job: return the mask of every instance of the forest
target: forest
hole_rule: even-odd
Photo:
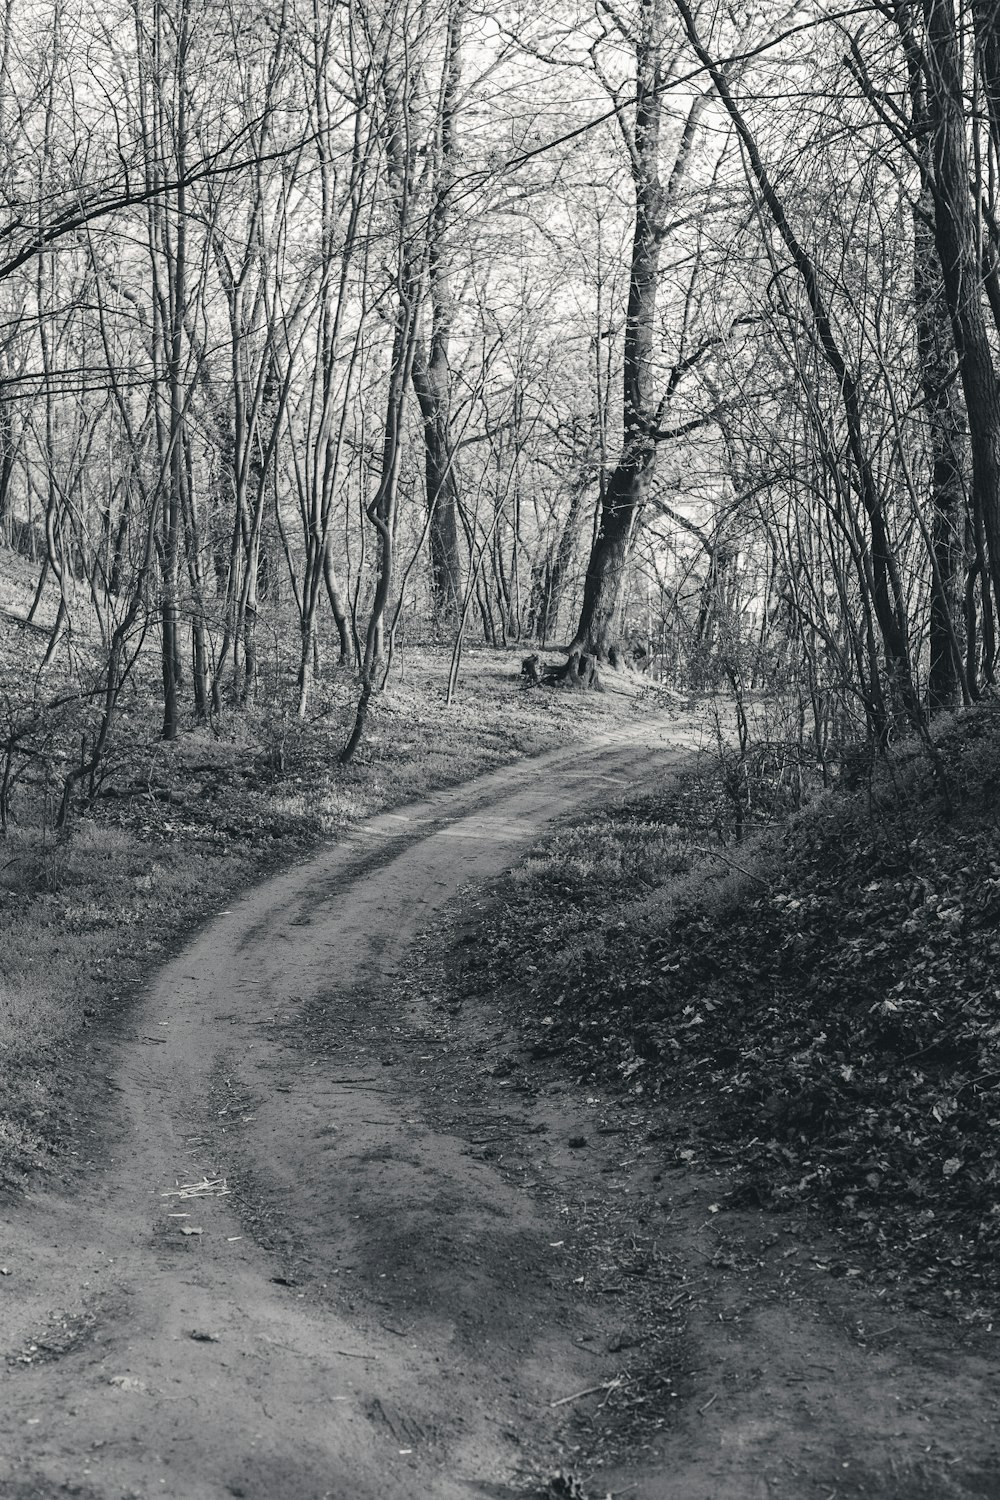
[[[972,703],[994,683],[1000,574],[1000,218],[1000,13],[991,1],[693,8],[684,0],[477,6],[471,1],[244,7],[232,0],[100,6],[68,0],[28,10],[10,0],[0,46],[0,301],[0,554],[29,560],[37,579],[28,607],[11,606],[32,669],[4,680],[0,811],[5,822],[20,779],[62,754],[60,817],[97,785],[126,683],[155,687],[163,738],[251,704],[262,692],[302,719],[320,683],[344,667],[358,684],[339,753],[352,756],[397,644],[432,641],[452,647],[451,697],[465,640],[563,650],[560,679],[584,687],[598,667],[638,664],[663,684],[780,693],[801,751],[824,766],[859,739],[878,747],[925,728],[929,714]]]
[[[499,1500],[724,1500],[1000,1496],[995,1330],[1000,1328],[1000,822],[1000,0],[5,0],[0,9],[0,1203],[0,1492],[4,1497]]]

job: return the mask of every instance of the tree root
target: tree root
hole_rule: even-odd
[[[523,659],[521,673],[531,685],[604,692],[596,658],[587,654],[571,655],[564,664],[543,664],[536,654]]]

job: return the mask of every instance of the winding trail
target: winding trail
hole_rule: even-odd
[[[669,776],[699,735],[694,721],[651,721],[511,767],[364,824],[352,837],[259,887],[214,920],[156,978],[114,1043],[115,1075],[93,1083],[109,1116],[105,1141],[72,1192],[38,1191],[9,1219],[0,1252],[0,1496],[5,1500],[227,1500],[469,1500],[543,1494],[557,1465],[584,1469],[582,1494],[646,1500],[944,1500],[1000,1496],[1000,1409],[992,1327],[974,1337],[884,1301],[884,1292],[806,1221],[723,1206],[725,1187],[710,1163],[698,1165],[639,1105],[579,1088],[557,1065],[521,1056],[507,1020],[472,1000],[459,1008],[406,982],[412,945],[452,895],[507,868],[542,827],[558,815]]]
[[[521,1263],[545,1233],[529,1197],[469,1155],[464,1137],[428,1127],[413,1092],[426,1067],[418,1033],[390,1068],[376,1046],[370,1068],[330,1047],[311,1057],[296,1044],[297,1016],[322,1010],[334,1035],[357,1020],[360,1006],[403,966],[412,938],[460,887],[502,871],[546,822],[580,805],[669,772],[692,742],[690,727],[648,721],[591,743],[555,751],[363,824],[350,838],[261,886],[216,918],[163,970],[137,1008],[112,1086],[120,1116],[110,1154],[75,1196],[33,1195],[3,1250],[2,1352],[9,1360],[0,1413],[0,1494],[15,1496],[81,1495],[203,1497],[454,1497],[506,1493],[519,1388],[542,1402],[591,1379],[588,1357],[546,1311],[543,1284],[534,1307]],[[379,1281],[412,1286],[403,1326],[379,1306]]]

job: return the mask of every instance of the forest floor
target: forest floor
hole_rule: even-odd
[[[689,753],[706,735],[703,713],[611,727],[588,748],[568,746],[367,820],[344,839],[231,903],[173,961],[92,1029],[72,1068],[93,1094],[75,1129],[86,1148],[70,1181],[33,1181],[13,1213],[0,1267],[6,1371],[0,1414],[0,1495],[16,1500],[252,1497],[263,1500],[634,1496],[641,1500],[821,1500],[862,1494],[916,1500],[1000,1495],[995,1342],[985,1284],[963,1273],[958,1312],[875,1232],[845,1240],[826,1200],[781,1192],[793,1162],[747,1193],[737,1127],[751,1108],[714,1108],[708,1093],[730,1037],[693,1048],[671,1075],[668,1035],[711,1034],[711,1020],[655,1012],[648,987],[655,896],[658,976],[705,947],[717,960],[704,992],[724,991],[756,929],[779,952],[772,920],[790,902],[790,844],[727,846],[648,810],[688,807],[706,791]],[[765,1137],[800,1153],[796,1070],[756,1102]],[[596,988],[575,1029],[564,1021],[581,980]],[[557,819],[564,826],[511,876],[501,875]],[[776,1076],[774,1025],[758,1038],[762,1070]],[[850,842],[843,805],[828,813]],[[756,1098],[736,1077],[734,1097]]]

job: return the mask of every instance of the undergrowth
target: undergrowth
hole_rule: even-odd
[[[868,1245],[872,1274],[926,1303],[958,1305],[974,1316],[993,1316],[1000,1291],[1000,838],[996,795],[1000,771],[1000,710],[985,705],[940,732],[938,766],[948,770],[946,797],[925,758],[904,753],[870,783],[853,792],[817,791],[798,814],[775,815],[734,843],[726,765],[710,755],[670,786],[565,826],[543,844],[483,904],[477,940],[452,954],[457,986],[517,1009],[525,1042],[538,1055],[558,1053],[581,1080],[598,1079],[665,1111],[660,1137],[675,1160],[724,1160],[732,1170],[732,1203],[813,1208],[830,1217],[853,1246]]]

